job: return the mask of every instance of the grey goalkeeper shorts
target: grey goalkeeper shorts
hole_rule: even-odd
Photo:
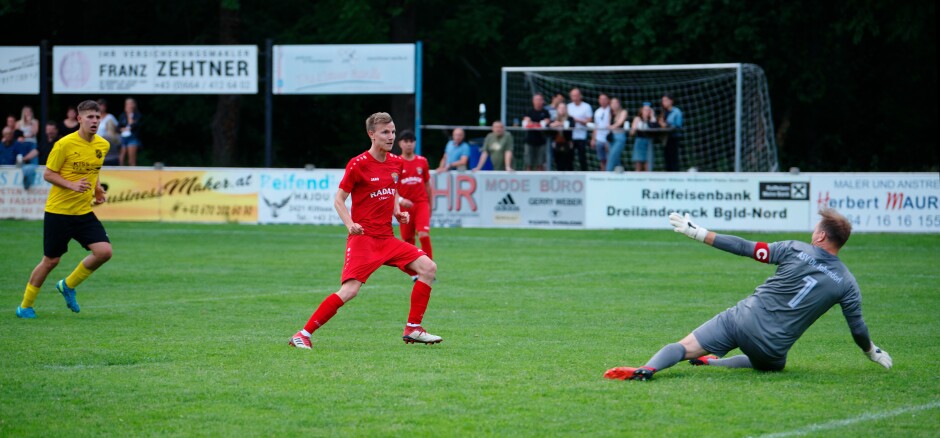
[[[703,349],[720,357],[724,357],[727,353],[738,347],[750,360],[754,369],[765,371],[781,371],[786,365],[786,354],[781,357],[768,355],[762,350],[752,338],[738,329],[737,319],[740,310],[738,306],[734,306],[720,313],[694,330],[693,334]]]

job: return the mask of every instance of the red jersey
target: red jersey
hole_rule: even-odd
[[[427,190],[426,188],[429,183],[430,177],[429,165],[427,159],[422,156],[416,156],[411,160],[407,160],[402,157],[403,167],[399,190],[400,195],[404,198],[416,203],[419,202],[428,202]]]
[[[367,151],[352,159],[347,165],[344,176],[339,186],[343,190],[351,194],[352,200],[351,215],[353,222],[357,223],[363,227],[365,235],[374,237],[383,236],[395,237],[391,224],[399,181],[402,170],[402,160],[399,156],[389,153],[383,163],[378,161]]]

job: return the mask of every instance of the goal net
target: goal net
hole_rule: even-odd
[[[557,93],[563,95],[568,102],[568,92],[577,86],[587,102],[596,110],[598,94],[602,93],[619,98],[628,112],[628,120],[632,120],[644,102],[651,102],[657,115],[662,111],[661,98],[666,92],[672,95],[675,107],[682,111],[683,119],[680,158],[682,169],[695,168],[701,171],[720,171],[764,172],[779,170],[767,83],[762,68],[752,64],[705,64],[697,65],[570,67],[503,67],[502,72],[502,120],[510,127],[515,120],[521,120],[530,107],[533,94],[540,93],[546,97],[546,106]],[[657,140],[654,147],[653,169],[663,170],[663,141]],[[622,156],[624,167],[631,169],[634,138],[630,138]],[[588,152],[590,170],[597,169],[596,153]]]

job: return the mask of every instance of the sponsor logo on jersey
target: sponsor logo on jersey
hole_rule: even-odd
[[[379,178],[378,177],[374,177],[370,179],[371,182],[375,182],[379,181]]]
[[[390,195],[394,195],[395,193],[395,189],[391,188],[382,188],[370,194],[370,198],[374,198],[382,196]]]
[[[411,176],[403,178],[402,177],[401,184],[406,185],[410,185],[419,184],[423,183],[423,179],[419,176]]]

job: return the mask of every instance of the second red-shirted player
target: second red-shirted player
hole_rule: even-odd
[[[415,135],[409,130],[405,130],[400,134],[398,143],[402,150],[403,168],[400,184],[400,195],[399,202],[402,210],[410,214],[409,222],[400,224],[401,239],[414,245],[416,232],[422,249],[428,256],[433,259],[430,235],[430,219],[432,207],[432,187],[430,183],[430,173],[429,164],[426,158],[415,154]]]
[[[298,331],[289,341],[291,346],[308,349],[312,348],[310,336],[333,316],[341,306],[356,296],[359,290],[373,272],[383,265],[395,266],[407,273],[418,277],[412,291],[410,311],[402,338],[405,342],[431,344],[441,342],[443,338],[428,333],[420,326],[427,306],[436,272],[436,265],[425,252],[406,242],[395,238],[391,224],[393,215],[403,224],[409,223],[409,213],[400,211],[398,200],[398,189],[403,172],[403,158],[390,153],[395,141],[395,126],[390,115],[386,113],[375,113],[366,120],[366,129],[371,141],[370,149],[349,161],[334,201],[334,207],[349,232],[340,289],[326,298],[312,315],[302,330]],[[352,213],[347,209],[345,201],[352,194]]]

